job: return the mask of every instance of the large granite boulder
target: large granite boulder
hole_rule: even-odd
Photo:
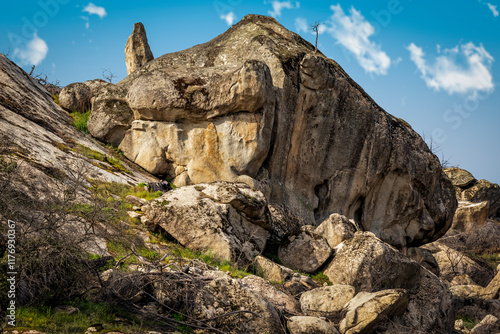
[[[129,74],[136,70],[148,62],[154,59],[153,55],[150,49],[147,38],[145,29],[142,23],[134,23],[133,32],[129,37],[126,44],[125,49],[125,57],[127,69],[127,74]]]
[[[224,182],[209,184],[203,184],[178,188],[168,192],[162,196],[148,203],[142,207],[149,228],[155,230],[164,230],[184,246],[194,250],[209,252],[222,260],[230,260],[243,266],[249,263],[264,250],[269,233],[267,229],[265,210],[267,202],[261,192],[251,190],[247,184],[235,184]]]
[[[283,27],[273,18],[249,14],[227,31],[209,42],[182,51],[164,55],[144,64],[117,85],[127,91],[126,102],[135,115],[131,126],[119,146],[126,156],[152,173],[169,176],[177,186],[217,181],[244,182],[258,189],[265,183],[269,202],[287,207],[304,224],[317,225],[335,212],[355,220],[361,229],[371,231],[388,243],[398,247],[415,246],[436,240],[450,227],[456,204],[453,187],[443,173],[439,162],[419,135],[405,122],[385,112],[352,80],[336,62],[314,51],[314,46]]]
[[[460,201],[456,212],[455,213],[451,229],[458,232],[468,232],[479,226],[483,226],[489,214],[489,202],[485,201],[477,203],[468,202],[464,202]]]
[[[320,287],[303,293],[300,298],[300,306],[303,313],[309,316],[325,317],[334,320],[339,320],[341,312],[346,304],[354,297],[355,293],[354,287],[342,284],[335,284],[331,286]]]
[[[308,316],[294,316],[289,319],[288,318],[287,327],[290,333],[291,334],[339,334],[338,330],[332,325],[324,320],[316,317]]]

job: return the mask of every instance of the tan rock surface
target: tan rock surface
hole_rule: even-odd
[[[147,38],[145,29],[142,23],[134,23],[133,33],[129,36],[125,48],[125,58],[127,69],[127,74],[129,74],[146,64],[149,61],[153,60],[154,58],[149,46]]]

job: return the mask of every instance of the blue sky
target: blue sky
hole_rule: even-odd
[[[500,183],[500,137],[497,132],[500,121],[500,67],[498,63],[500,56],[500,0],[424,1],[407,0],[363,1],[245,1],[241,0],[177,1],[145,0],[141,2],[124,0],[35,0],[17,1],[5,0],[0,15],[0,52],[5,53],[28,72],[35,63],[35,73],[42,72],[63,85],[103,77],[103,71],[110,71],[117,76],[115,82],[127,76],[124,55],[125,44],[135,22],[142,22],[145,26],[152,51],[155,57],[208,41],[223,32],[247,14],[260,14],[275,16],[281,24],[314,43],[314,37],[309,28],[312,23],[322,22],[318,46],[325,55],[336,60],[386,111],[405,120],[430,143],[431,137],[438,156],[472,172],[476,178]]]

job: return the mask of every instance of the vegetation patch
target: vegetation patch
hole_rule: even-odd
[[[73,312],[67,312],[61,311],[57,308],[43,306],[33,307],[24,307],[18,308],[16,317],[18,326],[53,333],[82,333],[90,326],[97,323],[103,325],[107,332],[112,329],[118,331],[129,333],[144,331],[153,327],[152,324],[146,324],[131,315],[119,306],[111,303],[95,302],[86,299],[82,300],[77,300],[70,302],[64,306],[72,308]]]
[[[73,124],[77,129],[83,133],[88,134],[89,132],[88,127],[87,125],[90,114],[90,110],[85,111],[87,112],[74,112],[70,113],[70,116],[74,119]]]

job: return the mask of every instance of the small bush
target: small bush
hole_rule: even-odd
[[[87,111],[83,113],[79,112],[74,112],[70,113],[70,115],[74,120],[74,126],[80,131],[86,134],[88,134],[89,133],[87,124],[90,114],[90,110],[87,110]]]

